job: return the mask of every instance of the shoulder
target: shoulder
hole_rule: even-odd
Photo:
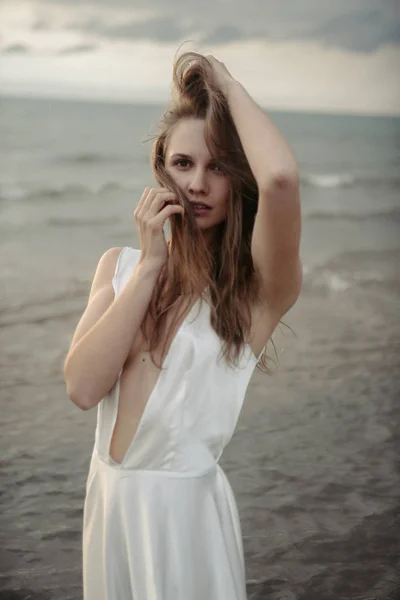
[[[138,250],[129,246],[123,247],[113,247],[106,250],[100,258],[97,268],[105,272],[109,272],[113,274],[117,267],[119,262],[126,256],[131,256],[140,254],[140,250]]]
[[[91,288],[90,297],[93,297],[99,289],[109,286],[111,287],[114,278],[119,268],[120,263],[122,262],[127,254],[131,256],[135,253],[141,252],[131,247],[113,247],[108,249],[101,255],[96,268]]]
[[[100,272],[100,273],[113,275],[117,264],[122,253],[124,249],[123,247],[112,247],[105,251],[100,258],[97,266],[96,273]]]

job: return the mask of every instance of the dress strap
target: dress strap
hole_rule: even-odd
[[[115,297],[119,294],[129,277],[136,265],[141,253],[140,250],[127,246],[122,248],[117,261],[114,274],[112,281]]]

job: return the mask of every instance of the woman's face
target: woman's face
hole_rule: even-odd
[[[165,168],[172,177],[177,185],[185,194],[188,199],[193,205],[198,226],[204,231],[214,227],[226,219],[229,195],[229,181],[226,175],[219,169],[218,165],[210,154],[205,141],[204,132],[204,120],[193,118],[184,118],[179,121],[174,128],[167,144],[165,159]],[[209,208],[201,210],[196,208],[197,203],[205,203]]]

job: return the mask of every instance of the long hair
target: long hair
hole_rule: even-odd
[[[225,97],[214,81],[212,67],[206,57],[194,52],[186,52],[174,61],[171,100],[159,122],[159,132],[154,138],[151,156],[151,164],[154,176],[159,185],[176,193],[179,202],[185,209],[185,215],[175,214],[170,217],[172,273],[168,272],[167,264],[161,271],[146,314],[141,327],[142,334],[147,341],[151,357],[155,364],[153,353],[164,337],[163,354],[171,341],[170,336],[165,336],[167,325],[167,312],[183,295],[190,299],[171,327],[172,331],[191,303],[192,299],[198,295],[205,281],[211,298],[211,325],[222,342],[222,355],[230,365],[237,365],[251,327],[251,306],[260,299],[260,282],[254,267],[251,254],[251,240],[258,203],[258,187],[245,154]],[[205,141],[211,155],[228,178],[230,191],[226,219],[216,227],[214,238],[211,243],[206,243],[197,224],[191,204],[166,170],[165,165],[166,148],[175,125],[183,118],[195,118],[204,120]],[[262,369],[269,372],[264,351],[259,364]]]

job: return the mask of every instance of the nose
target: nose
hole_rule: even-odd
[[[208,187],[207,176],[204,170],[198,169],[193,172],[193,176],[190,182],[189,187],[189,192],[194,195],[201,194],[208,194]]]

